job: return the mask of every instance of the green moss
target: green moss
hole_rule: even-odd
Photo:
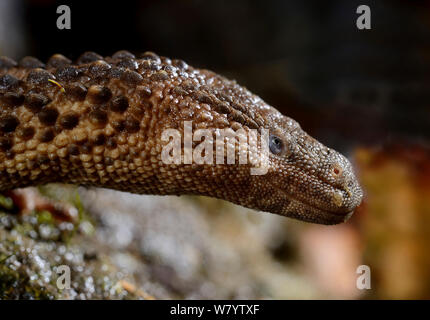
[[[86,250],[97,252],[97,242],[92,236],[94,232],[94,223],[83,207],[77,189],[56,185],[48,192],[43,187],[44,195],[51,196],[57,200],[57,196],[75,206],[79,212],[77,221],[71,222],[60,221],[48,211],[39,211],[24,215],[18,215],[0,211],[0,299],[115,299],[136,298],[118,285],[120,278],[117,270],[109,264],[109,260],[101,255],[97,255],[90,259],[86,257]],[[59,265],[65,265],[70,268],[72,277],[72,289],[60,290],[57,286],[58,275],[56,271]]]
[[[29,277],[21,272],[12,270],[3,265],[0,265],[0,298],[3,299],[53,299],[57,296],[47,291],[46,287],[42,287],[35,285],[31,282]]]
[[[21,250],[22,240],[21,236],[11,236],[2,232],[0,239],[1,240],[0,255],[0,299],[53,299],[56,297],[55,292],[49,292],[49,287],[35,281],[33,280],[41,278],[36,269],[32,270],[25,256],[25,251]]]
[[[5,196],[0,194],[0,208],[2,208],[6,210],[12,210],[13,208],[13,202],[11,198]]]
[[[46,210],[42,211],[36,212],[37,219],[39,224],[54,224],[54,220],[51,213],[48,211],[44,211]]]

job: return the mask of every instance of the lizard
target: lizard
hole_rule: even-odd
[[[122,49],[107,58],[90,51],[84,53],[74,62],[60,54],[52,55],[45,64],[34,57],[26,56],[18,62],[4,56],[0,57],[0,192],[54,182],[108,188],[140,194],[169,195],[193,194],[218,198],[249,208],[317,224],[336,224],[346,221],[362,201],[363,193],[349,160],[338,152],[324,145],[306,133],[295,120],[286,116],[234,81],[205,69],[193,68],[181,59],[172,59],[149,52],[137,55]],[[176,129],[183,133],[184,121],[191,121],[193,129],[210,129],[255,130],[262,136],[261,129],[267,129],[268,158],[266,162],[267,174],[250,175],[249,164],[167,164],[161,160],[162,148],[167,143],[161,140],[163,129]]]

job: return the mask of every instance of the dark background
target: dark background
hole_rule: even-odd
[[[196,0],[178,1],[29,1],[23,1],[28,48],[25,53],[44,59],[57,52],[75,58],[84,51],[95,51],[103,55],[109,55],[120,49],[138,52],[150,50],[162,55],[181,58],[195,66],[211,69],[237,80],[287,115],[299,121],[303,128],[327,144],[347,153],[357,144],[374,145],[405,141],[425,145],[430,135],[429,81],[430,61],[430,7],[428,1],[355,1],[351,0],[323,1],[316,0],[298,1],[267,0],[263,1],[200,1]],[[72,15],[72,30],[58,30],[56,26],[56,7],[61,4],[70,5]],[[356,26],[357,8],[361,4],[368,4],[372,11],[372,29],[359,31]]]

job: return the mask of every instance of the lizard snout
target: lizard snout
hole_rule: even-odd
[[[333,165],[331,169],[331,173],[334,179],[334,184],[337,188],[334,189],[332,195],[332,202],[338,209],[337,211],[342,214],[347,214],[355,210],[360,204],[362,200],[363,196],[363,192],[358,181],[353,172],[352,167],[350,163],[347,159],[342,156],[342,161],[338,162]]]

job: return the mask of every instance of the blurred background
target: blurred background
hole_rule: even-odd
[[[39,224],[26,246],[51,245],[62,258],[71,249],[73,259],[66,259],[76,274],[85,274],[69,292],[51,293],[50,298],[124,298],[116,290],[103,291],[97,272],[109,265],[112,283],[121,283],[120,289],[144,298],[266,298],[279,299],[336,298],[345,299],[430,298],[430,135],[430,2],[398,0],[359,1],[349,0],[325,1],[312,0],[220,1],[185,0],[173,1],[96,1],[0,0],[0,54],[17,60],[30,54],[45,62],[55,52],[76,59],[83,51],[93,51],[106,56],[123,49],[137,53],[150,50],[165,56],[180,58],[194,66],[213,70],[237,81],[285,114],[297,120],[306,131],[325,144],[347,155],[352,161],[366,194],[363,204],[346,224],[335,226],[318,226],[249,210],[221,201],[204,198],[139,196],[105,190],[78,190],[83,208],[89,215],[94,231],[87,234],[88,222],[80,226],[76,235],[63,251],[63,237],[43,238]],[[367,264],[371,271],[371,290],[360,290],[356,288],[357,266]],[[58,262],[45,250],[31,256],[16,257],[14,261],[31,265],[37,257],[45,262],[46,272]],[[58,30],[56,7],[63,4],[69,5],[71,10],[71,30]],[[371,8],[371,30],[357,30],[357,6],[365,4]],[[3,297],[23,297],[22,278],[7,294],[3,286]],[[15,221],[13,227],[0,224],[0,238],[4,240],[23,221]],[[55,196],[73,193],[66,187],[56,186],[45,192]],[[51,278],[42,281],[29,279],[25,284],[36,284],[45,289]],[[13,247],[2,244],[0,252],[13,252]],[[94,259],[86,260],[89,251]],[[0,268],[0,279],[6,272]]]

